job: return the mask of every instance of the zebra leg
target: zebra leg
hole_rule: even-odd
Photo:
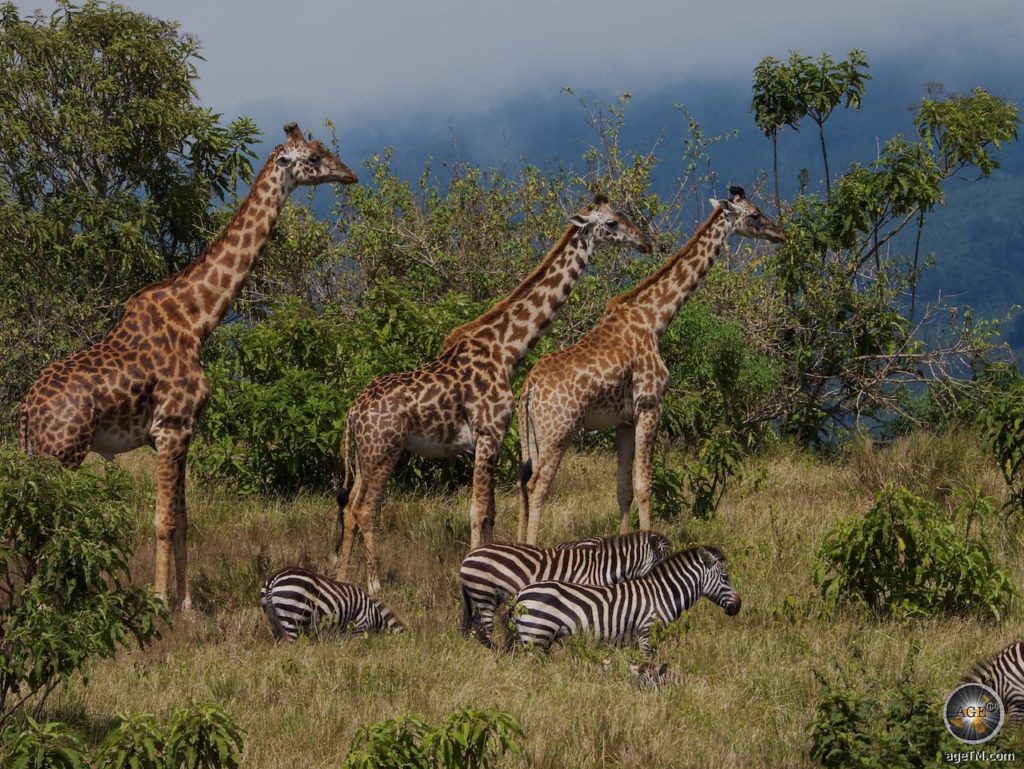
[[[634,495],[632,477],[635,448],[635,426],[626,424],[616,426],[617,480],[617,498],[620,516],[620,533],[626,533],[629,529],[629,517]]]
[[[653,471],[653,457],[655,434],[661,411],[660,406],[640,410],[636,417],[636,453],[633,469],[633,482],[639,514],[640,529],[647,530],[651,529],[650,501]]]
[[[638,641],[638,645],[644,659],[649,661],[654,658],[654,649],[650,641],[650,635],[656,620],[656,616],[652,614],[646,618],[637,631]]]

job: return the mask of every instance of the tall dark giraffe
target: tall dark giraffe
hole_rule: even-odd
[[[414,371],[396,373],[376,379],[355,399],[346,418],[343,446],[345,473],[344,486],[339,493],[338,580],[346,579],[356,525],[361,530],[364,541],[369,591],[379,590],[373,521],[386,483],[403,449],[428,457],[451,457],[463,452],[475,452],[471,510],[471,546],[492,540],[495,513],[494,476],[499,450],[515,406],[510,383],[514,369],[547,328],[575,285],[598,242],[632,245],[646,254],[652,247],[647,238],[626,216],[612,208],[604,196],[598,196],[593,204],[572,217],[565,232],[532,273],[511,294],[481,316],[455,330],[444,343],[438,358]],[[355,464],[354,483],[348,491],[351,474],[350,437],[354,442]]]
[[[285,126],[287,141],[273,150],[226,229],[199,257],[177,274],[140,290],[126,301],[123,319],[101,339],[85,350],[46,367],[24,397],[19,408],[19,446],[24,452],[53,456],[66,467],[78,468],[91,448],[108,459],[147,444],[157,451],[157,475],[155,593],[168,597],[170,560],[173,545],[178,602],[187,610],[191,604],[187,570],[185,486],[185,461],[194,426],[210,392],[200,364],[200,348],[231,306],[264,246],[288,196],[297,186],[327,183],[357,183],[356,174],[317,141],[307,142],[295,122]]]
[[[659,338],[703,277],[732,234],[783,243],[783,233],[746,198],[741,187],[730,187],[730,199],[712,200],[713,212],[686,244],[655,272],[631,290],[610,300],[601,321],[576,344],[542,358],[528,374],[520,397],[519,426],[523,464],[521,475],[519,541],[537,544],[542,510],[562,457],[572,439],[579,431],[615,427],[618,462],[617,495],[621,519],[620,531],[627,532],[630,506],[636,493],[642,529],[650,529],[649,499],[651,487],[654,438],[669,374],[659,352]]]

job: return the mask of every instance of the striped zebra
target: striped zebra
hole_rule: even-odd
[[[667,624],[676,620],[703,595],[718,605],[731,617],[739,612],[742,600],[731,585],[724,563],[726,557],[717,547],[703,546],[676,553],[657,565],[645,576],[610,586],[588,586],[556,581],[544,581],[526,587],[516,596],[506,617],[514,624],[514,633],[509,636],[509,647],[516,640],[546,651],[557,638],[587,632],[601,639],[620,643],[635,638],[646,657],[652,652],[649,636],[655,622]]]
[[[1024,641],[1019,641],[1008,646],[990,658],[977,664],[963,677],[962,682],[975,682],[985,684],[994,690],[1003,702],[1007,723],[1024,724]]]
[[[285,638],[290,641],[304,633],[316,634],[329,630],[337,632],[382,632],[403,633],[406,627],[392,610],[354,585],[329,579],[302,568],[288,567],[271,574],[262,585],[260,592],[260,603],[269,622],[275,639]]]
[[[543,580],[556,579],[585,584],[612,584],[645,574],[669,554],[671,545],[663,535],[649,531],[636,531],[622,535],[565,543],[546,549],[524,544],[491,543],[473,550],[464,558],[459,572],[464,607],[462,629],[465,634],[475,626],[475,633],[481,642],[490,647],[494,615],[500,605],[528,584]]]

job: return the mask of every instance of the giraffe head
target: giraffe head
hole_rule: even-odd
[[[288,139],[276,149],[277,155],[274,161],[277,167],[284,170],[294,186],[309,186],[324,183],[352,184],[358,181],[357,175],[339,159],[318,141],[307,142],[297,124],[292,122],[283,127]]]
[[[744,189],[736,185],[729,188],[730,197],[726,199],[711,199],[711,203],[714,207],[721,208],[726,220],[727,234],[766,240],[772,243],[780,243],[785,242],[785,236],[775,223],[763,214],[755,204],[746,199]]]
[[[606,242],[632,246],[642,253],[650,253],[652,249],[651,241],[647,237],[627,216],[611,207],[608,198],[602,194],[595,195],[594,202],[569,219],[578,227],[580,232],[589,234],[596,243]]]

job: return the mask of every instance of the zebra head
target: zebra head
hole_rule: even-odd
[[[704,546],[697,548],[697,552],[705,568],[702,575],[701,586],[702,594],[718,605],[730,616],[736,615],[740,610],[742,601],[740,597],[731,584],[725,565],[725,554],[715,546]]]
[[[646,532],[648,546],[653,556],[652,566],[666,559],[671,553],[671,543],[668,538],[661,534],[653,531]]]

